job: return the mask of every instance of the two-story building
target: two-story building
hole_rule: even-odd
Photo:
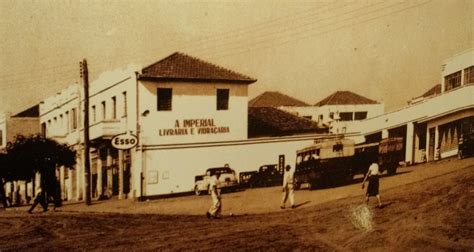
[[[150,197],[161,195],[193,191],[195,176],[204,173],[207,168],[221,166],[227,163],[237,172],[253,170],[264,164],[277,163],[280,155],[284,155],[290,164],[295,160],[296,150],[312,143],[316,137],[321,137],[312,123],[301,123],[304,130],[299,132],[297,128],[277,127],[278,131],[290,135],[271,137],[248,138],[249,117],[248,104],[248,86],[257,80],[252,78],[181,53],[175,53],[146,67],[131,66],[104,73],[96,80],[90,82],[89,103],[89,128],[91,144],[91,190],[93,198],[110,197],[127,198]],[[84,199],[84,164],[83,129],[84,93],[81,87],[76,84],[54,96],[43,101],[40,105],[40,120],[42,131],[47,136],[74,147],[78,152],[76,169],[68,170],[60,168],[60,180],[64,199]],[[138,144],[131,149],[123,150],[114,148],[110,141],[114,136],[129,133],[137,136]]]
[[[367,142],[375,142],[388,137],[403,137],[405,142],[405,163],[416,163],[457,155],[459,135],[474,131],[474,50],[471,49],[446,60],[442,67],[441,86],[436,85],[424,94],[410,101],[406,107],[364,120],[359,124],[349,129],[350,132],[361,132]]]

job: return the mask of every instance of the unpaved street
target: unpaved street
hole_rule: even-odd
[[[385,205],[383,209],[374,208],[376,199],[372,200],[369,208],[364,208],[362,192],[358,183],[342,187],[309,191],[305,190],[297,191],[297,203],[301,205],[297,209],[280,210],[278,206],[281,195],[280,187],[254,189],[224,195],[224,215],[232,212],[236,216],[215,220],[208,220],[203,215],[210,204],[209,196],[190,196],[140,202],[111,200],[97,203],[89,207],[79,204],[68,204],[57,212],[38,213],[31,215],[26,214],[26,208],[10,209],[0,214],[0,250],[22,250],[26,249],[49,250],[78,249],[83,250],[126,249],[155,250],[159,249],[170,250],[285,250],[400,250],[412,249],[426,251],[451,249],[469,251],[474,250],[474,222],[471,217],[474,210],[474,158],[459,160],[448,160],[400,169],[398,176],[381,178],[381,195]],[[360,223],[361,210],[370,211]]]

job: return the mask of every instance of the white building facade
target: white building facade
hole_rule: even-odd
[[[91,150],[91,192],[93,198],[144,198],[170,194],[193,192],[195,176],[203,174],[207,168],[222,166],[227,163],[238,173],[243,171],[256,170],[260,165],[277,163],[280,155],[285,155],[287,163],[294,164],[296,150],[312,143],[319,135],[314,134],[271,138],[247,139],[248,115],[248,86],[256,81],[248,77],[180,53],[176,53],[145,68],[134,66],[105,73],[90,83],[89,102],[89,111]],[[73,147],[78,152],[76,169],[59,169],[62,197],[66,200],[84,200],[84,150],[83,143],[84,97],[82,88],[76,84],[40,104],[40,120],[42,131],[45,135]],[[114,136],[128,132],[138,137],[138,145],[128,150],[118,150],[113,148],[110,141]]]
[[[405,162],[409,164],[435,160],[456,155],[458,150],[458,140],[461,134],[468,134],[474,130],[474,50],[469,50],[446,61],[443,66],[442,77],[442,88],[440,94],[427,97],[421,97],[407,107],[365,120],[348,130],[352,132],[358,132],[365,136],[365,142],[375,142],[388,137],[403,137],[405,141]]]

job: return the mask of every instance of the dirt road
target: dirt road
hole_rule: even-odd
[[[474,223],[472,216],[474,212],[474,157],[463,160],[445,160],[435,163],[400,169],[399,175],[381,178],[381,193],[385,208],[379,209],[375,208],[376,203],[374,198],[369,207],[361,204],[363,192],[359,183],[337,188],[311,191],[303,190],[297,192],[297,200],[300,205],[297,209],[280,210],[278,206],[281,195],[279,187],[256,189],[224,195],[224,214],[232,212],[237,216],[208,221],[203,215],[211,203],[208,196],[191,196],[145,202],[117,201],[105,201],[87,208],[82,204],[69,204],[59,211],[28,215],[25,208],[11,209],[0,214],[0,250],[61,250],[65,249],[82,250],[128,249],[151,250],[279,250],[402,250],[411,249],[427,251],[436,250],[457,250],[472,251],[474,247]]]

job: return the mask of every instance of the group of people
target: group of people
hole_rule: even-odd
[[[368,179],[368,185],[367,190],[365,196],[365,200],[368,205],[369,202],[369,198],[374,195],[378,201],[378,207],[381,208],[382,204],[379,193],[379,179],[380,171],[378,163],[375,160],[370,166],[366,174],[362,183],[362,189],[366,188],[365,187],[365,183]],[[294,196],[295,184],[294,171],[292,171],[290,165],[286,165],[283,177],[283,188],[282,186],[283,196],[281,202],[280,208],[285,210],[287,200],[289,200],[291,208],[296,208]],[[212,200],[212,206],[206,214],[207,218],[220,218],[221,214],[222,204],[220,190],[220,184],[219,179],[220,175],[218,172],[211,180],[209,190]],[[227,168],[229,166],[226,164]]]

